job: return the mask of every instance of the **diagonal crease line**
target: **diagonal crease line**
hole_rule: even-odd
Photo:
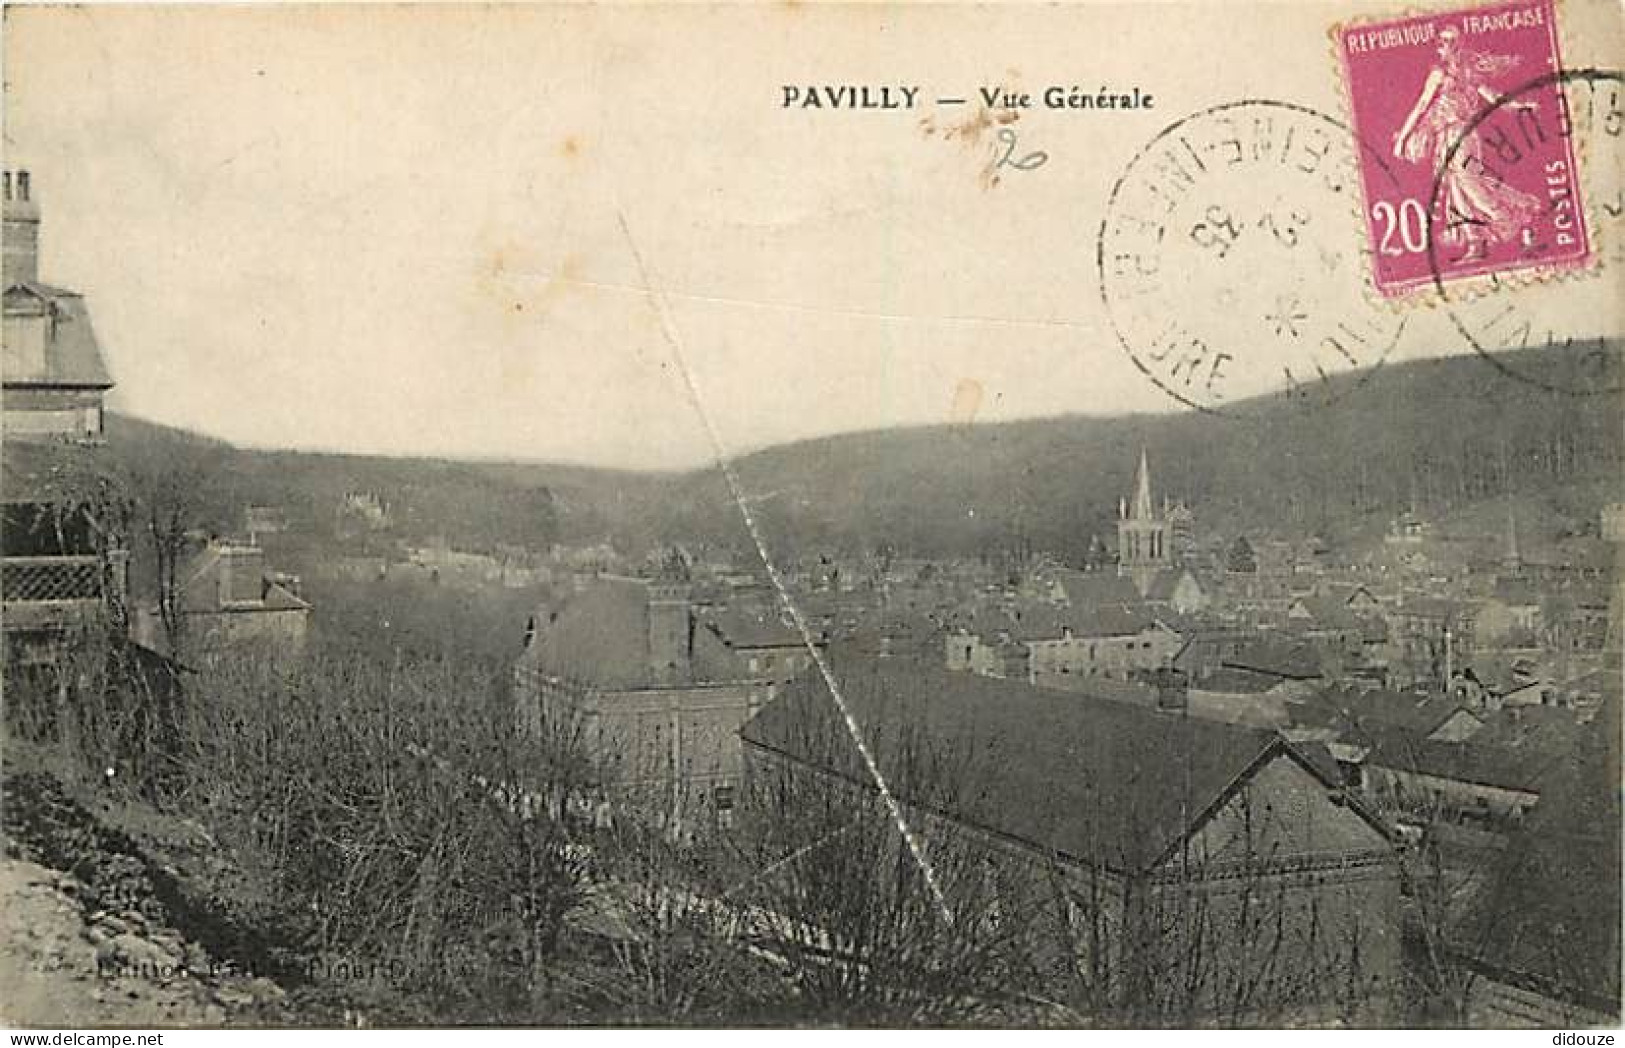
[[[769,555],[759,527],[747,501],[720,434],[705,407],[696,379],[688,366],[678,334],[671,323],[663,294],[655,289],[623,211],[618,211],[618,220],[638,268],[644,291],[655,307],[662,334],[684,380],[686,392],[705,429],[718,464],[776,593],[791,615],[796,628],[817,667],[872,780],[920,870],[946,924],[953,925],[952,915],[922,843],[909,825],[899,803],[885,779],[822,653],[814,642],[808,626]]]
[[[725,899],[781,869],[791,866],[801,858],[827,845],[835,839],[848,833],[862,825],[863,815],[857,819],[795,850],[728,888],[720,894],[720,898]]]

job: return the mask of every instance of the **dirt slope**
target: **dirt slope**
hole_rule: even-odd
[[[6,1025],[32,1027],[131,1027],[220,1026],[229,1014],[216,992],[186,971],[188,946],[173,930],[148,926],[131,915],[84,912],[82,885],[70,876],[30,862],[0,859],[0,987],[4,987],[0,1018]],[[193,946],[192,961],[207,963]]]

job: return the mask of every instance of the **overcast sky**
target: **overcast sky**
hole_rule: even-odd
[[[1109,187],[1135,152],[1173,119],[1221,101],[1263,95],[1342,112],[1326,29],[1347,7],[1190,8],[1151,6],[1010,11],[774,8],[757,12],[511,8],[7,8],[6,163],[31,168],[45,215],[42,276],[87,294],[124,411],[254,445],[563,460],[625,466],[686,466],[711,454],[643,279],[660,287],[703,402],[730,449],[889,424],[1179,408],[1136,370],[1105,324],[1094,266],[1094,244]],[[784,111],[783,84],[921,84],[923,96],[973,93],[980,84],[1143,87],[1157,96],[1151,112],[1075,114],[1034,111],[1018,122],[1023,149],[1046,149],[1046,165],[984,184],[989,142],[946,141],[918,126],[929,113]],[[1459,350],[1435,316],[1410,325],[1397,357]]]

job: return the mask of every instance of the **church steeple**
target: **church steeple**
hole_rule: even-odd
[[[1146,449],[1142,446],[1135,487],[1135,495],[1130,520],[1148,521],[1155,519],[1151,490]]]
[[[1132,500],[1121,506],[1118,527],[1118,561],[1120,574],[1131,575],[1142,594],[1148,591],[1157,572],[1171,563],[1166,518],[1158,515],[1153,504],[1147,453],[1142,446]]]

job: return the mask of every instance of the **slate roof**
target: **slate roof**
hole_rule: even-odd
[[[1049,691],[1019,683],[886,660],[860,659],[839,651],[830,661],[843,697],[890,787],[904,800],[1083,862],[1129,874],[1152,870],[1256,769],[1282,751],[1292,755],[1331,789],[1327,762],[1309,759],[1275,732],[1168,714],[1077,693]],[[800,678],[741,729],[746,744],[833,772],[867,786],[872,782],[820,675]],[[924,761],[940,771],[923,776],[909,774]]]
[[[1070,625],[1069,609],[1056,608],[1048,605],[1030,605],[1018,609],[1014,615],[1001,611],[978,621],[969,628],[985,639],[992,635],[1007,631],[1013,636],[1025,641],[1038,641],[1059,639],[1063,634],[1063,630]]]
[[[1163,625],[1186,638],[1207,633],[1214,629],[1216,620],[1204,613],[1181,613],[1172,609],[1160,609],[1156,616],[1156,620]]]
[[[1296,599],[1301,604],[1313,623],[1323,628],[1356,629],[1361,627],[1364,620],[1347,604],[1346,600],[1331,596],[1307,595]]]
[[[1302,680],[1321,677],[1320,658],[1311,646],[1305,643],[1273,638],[1258,638],[1235,653],[1222,659],[1222,667],[1250,671],[1286,679]]]
[[[804,646],[802,635],[787,618],[764,611],[750,611],[742,609],[727,609],[711,613],[704,618],[703,625],[714,632],[722,642],[731,648],[775,648]]]
[[[1483,727],[1473,737],[1473,741],[1484,745],[1537,748],[1555,756],[1579,744],[1588,731],[1574,710],[1557,707],[1525,706],[1504,708],[1484,715]]]
[[[1186,574],[1191,574],[1193,582],[1205,593],[1209,588],[1196,574],[1183,568],[1166,568],[1158,570],[1152,577],[1145,596],[1147,600],[1161,602],[1171,601],[1178,586]]]
[[[218,547],[210,546],[199,552],[182,570],[181,603],[182,610],[189,613],[211,613],[231,611],[281,611],[307,609],[311,605],[287,589],[262,577],[262,602],[249,607],[221,605],[216,577],[223,555]]]
[[[1173,666],[1191,674],[1197,674],[1218,669],[1224,660],[1231,652],[1239,650],[1257,636],[1257,631],[1250,628],[1205,626],[1184,633],[1185,640],[1173,658]]]
[[[1363,594],[1366,598],[1375,599],[1369,588],[1365,584],[1358,582],[1334,581],[1322,585],[1321,590],[1324,598],[1335,602],[1345,607],[1351,607],[1353,601]]]
[[[1114,605],[1068,609],[1063,618],[1063,623],[1068,626],[1075,637],[1112,637],[1134,635],[1156,626],[1157,619],[1142,607]]]
[[[1473,657],[1471,663],[1462,669],[1463,676],[1469,676],[1494,694],[1504,696],[1548,680],[1545,670],[1533,660],[1523,654],[1485,653]]]
[[[1360,627],[1360,637],[1363,642],[1373,644],[1386,643],[1390,638],[1390,631],[1387,621],[1379,616],[1371,615],[1359,617]]]
[[[1457,742],[1433,740],[1399,729],[1382,729],[1372,732],[1371,763],[1471,784],[1540,794],[1546,782],[1571,759],[1574,748],[1587,733],[1570,711],[1527,708],[1497,711],[1470,739]]]
[[[1327,727],[1337,728],[1352,740],[1364,741],[1371,732],[1397,728],[1424,736],[1435,730],[1463,706],[1442,695],[1425,696],[1382,689],[1340,686],[1320,690],[1295,707],[1293,720],[1296,726]]]
[[[1022,606],[1013,613],[1000,609],[988,616],[966,624],[966,628],[986,638],[1001,632],[1007,632],[1014,638],[1029,642],[1060,640],[1069,629],[1074,639],[1103,638],[1135,635],[1157,626],[1158,618],[1142,605],[1131,606],[1117,605],[1057,607],[1046,604],[1035,603]]]
[[[606,689],[628,689],[652,686],[656,683],[650,665],[648,617],[648,584],[642,579],[602,576],[581,593],[574,594],[552,621],[543,626],[534,643],[524,654],[521,660],[551,675]]]
[[[1514,576],[1497,576],[1491,594],[1493,599],[1509,606],[1525,606],[1538,605],[1541,600],[1531,580]]]
[[[1143,603],[1143,599],[1130,578],[1110,570],[1087,572],[1070,569],[1057,569],[1054,576],[1072,607],[1087,607],[1107,605],[1137,605]]]
[[[45,370],[37,374],[5,374],[4,385],[9,388],[37,386],[106,389],[114,385],[108,372],[83,298],[75,292],[36,282],[12,284],[4,293],[4,310],[8,314],[44,311],[53,317],[47,324],[48,337],[45,353]]]
[[[281,610],[296,610],[310,607],[309,603],[279,584],[273,582],[266,585],[263,603],[266,610],[274,611]]]
[[[1260,695],[1280,684],[1281,678],[1275,675],[1225,666],[1203,676],[1192,683],[1191,688],[1205,692],[1244,695]]]

